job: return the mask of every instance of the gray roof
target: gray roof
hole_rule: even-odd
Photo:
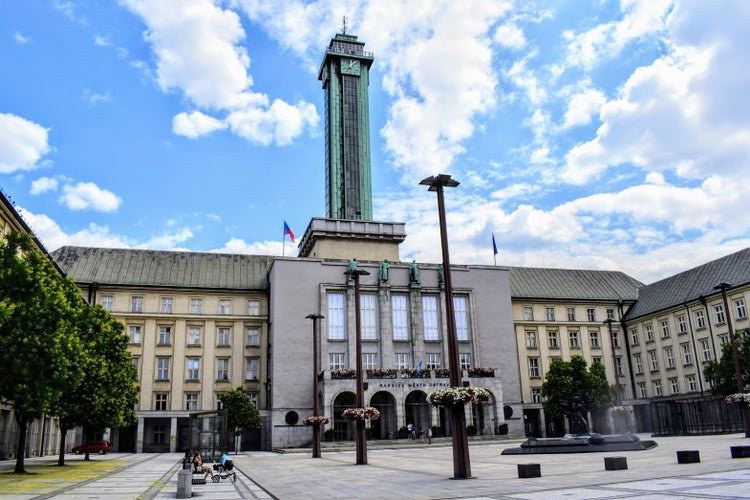
[[[626,314],[625,319],[629,320],[648,315],[696,300],[703,296],[705,297],[719,293],[714,287],[718,284],[724,282],[734,287],[750,283],[750,248],[748,248],[645,286],[640,289],[637,303]]]
[[[509,267],[510,275],[511,298],[531,298],[535,299],[616,301],[620,299],[624,301],[632,301],[636,299],[637,290],[643,283],[619,271],[580,270],[562,269],[515,267]]]
[[[274,257],[265,255],[250,255],[197,252],[162,251],[82,247],[65,246],[56,250],[51,254],[69,278],[80,283],[93,283],[134,286],[155,286],[193,288],[238,289],[265,290],[268,286],[267,274]]]

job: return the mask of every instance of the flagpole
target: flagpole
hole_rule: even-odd
[[[284,230],[282,237],[282,257],[286,256],[285,255],[285,247],[286,233]]]

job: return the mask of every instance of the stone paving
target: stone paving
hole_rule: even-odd
[[[368,465],[356,465],[355,451],[324,451],[321,458],[312,460],[310,450],[297,450],[293,453],[249,452],[234,457],[238,473],[236,483],[229,479],[192,486],[192,497],[210,499],[261,498],[296,499],[352,498],[363,499],[401,498],[418,499],[533,499],[645,498],[649,499],[704,498],[717,499],[750,498],[750,458],[731,459],[729,446],[750,444],[741,434],[732,435],[656,438],[658,447],[645,451],[543,455],[501,455],[504,448],[518,445],[520,441],[469,444],[473,479],[453,480],[452,446],[437,444],[392,448],[368,447]],[[112,453],[84,462],[81,456],[66,455],[67,467],[56,467],[56,456],[26,459],[28,475],[13,475],[14,461],[0,462],[0,497],[22,499],[176,499],[178,471],[181,467],[182,454],[130,454]],[[538,463],[541,469],[541,477],[520,479],[517,464]],[[626,470],[605,471],[604,457],[625,456],[628,466]],[[677,450],[699,450],[700,463],[677,464]]]

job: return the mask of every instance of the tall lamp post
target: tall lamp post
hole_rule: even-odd
[[[362,358],[361,325],[360,300],[360,276],[369,275],[368,271],[356,268],[347,270],[344,274],[354,279],[355,291],[355,320],[356,342],[356,404],[358,408],[364,408],[364,388]],[[355,437],[356,441],[356,465],[367,464],[366,433],[364,419],[358,419],[356,423]]]
[[[461,368],[459,360],[458,345],[455,320],[450,262],[449,257],[444,198],[443,192],[445,187],[455,187],[459,185],[458,181],[451,179],[450,175],[441,174],[423,179],[419,184],[429,186],[428,190],[437,194],[442,253],[445,285],[446,317],[448,341],[449,368],[450,382],[451,387],[461,387]],[[463,405],[451,405],[451,428],[453,449],[454,479],[466,479],[471,478],[471,472],[466,425],[465,410]]]
[[[622,397],[620,388],[618,367],[617,366],[617,360],[615,348],[614,336],[612,328],[612,324],[615,320],[611,318],[608,318],[603,322],[608,325],[608,329],[610,338],[610,342],[612,347],[612,358],[614,374],[615,384],[616,398],[616,402],[617,406],[622,406]]]
[[[313,371],[314,375],[313,380],[313,416],[319,416],[319,357],[318,350],[319,346],[318,339],[318,320],[324,318],[322,314],[311,313],[305,317],[312,320],[313,326]],[[321,425],[313,425],[312,458],[321,458]]]
[[[738,393],[743,393],[745,389],[739,358],[736,340],[731,320],[731,314],[728,305],[727,290],[732,285],[726,282],[722,282],[713,287],[716,290],[720,290],[722,295],[725,313],[733,359]],[[750,416],[747,408],[742,408],[741,410],[745,435],[746,438],[750,437]]]

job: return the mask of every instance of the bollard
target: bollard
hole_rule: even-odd
[[[746,445],[739,446],[730,446],[731,458],[750,458],[750,446]]]
[[[700,459],[699,450],[679,450],[676,452],[677,456],[677,460],[679,464],[690,463],[700,463]]]
[[[626,457],[620,456],[616,456],[614,457],[604,457],[605,470],[624,470],[628,469]]]
[[[532,464],[517,464],[519,478],[526,478],[541,477],[541,468],[540,464],[530,463]]]
[[[177,490],[177,498],[192,498],[192,471],[189,469],[181,469],[178,471]]]

